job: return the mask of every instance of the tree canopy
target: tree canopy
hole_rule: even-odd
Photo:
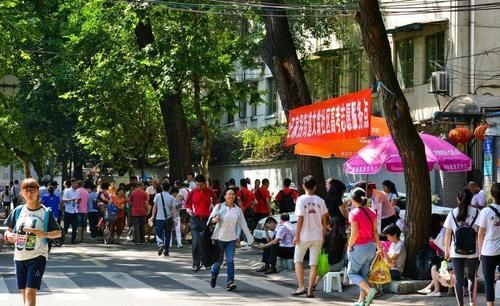
[[[13,74],[21,80],[20,93],[14,97],[0,96],[1,109],[0,114],[0,163],[7,164],[17,158],[27,171],[31,164],[39,176],[61,171],[70,175],[71,166],[98,165],[122,172],[165,163],[169,157],[165,129],[166,122],[162,102],[173,95],[178,95],[184,109],[180,115],[188,121],[187,130],[176,130],[195,144],[196,165],[206,172],[211,156],[214,133],[221,128],[219,122],[224,112],[235,113],[238,108],[237,101],[261,102],[260,95],[251,84],[238,81],[238,70],[262,66],[259,56],[265,33],[261,7],[244,5],[235,1],[216,6],[213,1],[184,1],[177,7],[160,2],[93,0],[41,0],[33,1],[7,0],[0,3],[0,30],[3,34],[0,38],[0,75]],[[327,13],[314,11],[314,15],[298,14],[290,23],[295,43],[302,54],[307,54],[307,38],[328,38],[334,32],[342,36],[345,20]],[[290,1],[293,4],[323,4],[329,1]],[[138,31],[149,28],[151,37],[142,37]],[[146,39],[151,41],[142,45],[140,39]]]

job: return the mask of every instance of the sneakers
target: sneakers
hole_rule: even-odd
[[[164,245],[166,244],[161,244],[158,248],[158,256],[161,256],[163,252],[164,251],[166,246]]]
[[[429,296],[435,297],[439,297],[441,296],[441,292],[437,291],[439,292],[432,292],[426,295]]]
[[[210,284],[211,288],[215,288],[216,286],[216,282],[217,278],[212,276],[210,282]]]
[[[257,272],[265,272],[269,270],[270,268],[271,267],[265,265],[260,268],[255,271]]]
[[[277,269],[275,267],[271,267],[265,271],[264,274],[273,274],[278,273]]]
[[[193,264],[192,267],[191,271],[192,270],[194,272],[198,272],[200,269],[200,265]]]
[[[423,288],[423,289],[417,291],[418,293],[426,295],[431,293],[432,292],[431,289],[427,288]]]
[[[237,285],[233,283],[229,283],[228,285],[227,283],[226,290],[228,291],[232,291],[236,289],[237,287]]]

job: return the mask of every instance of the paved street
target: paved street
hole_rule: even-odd
[[[53,248],[39,297],[39,305],[69,305],[73,306],[86,305],[149,305],[228,305],[267,305],[285,303],[291,305],[308,303],[314,304],[351,305],[358,290],[351,285],[342,293],[324,293],[320,284],[314,300],[304,297],[291,297],[289,293],[294,290],[294,274],[287,270],[267,277],[253,271],[258,264],[258,251],[250,249],[236,251],[236,281],[238,288],[233,292],[227,292],[223,287],[225,279],[225,269],[222,269],[216,289],[209,288],[209,272],[204,270],[194,273],[190,271],[190,246],[171,251],[171,257],[158,257],[152,244],[137,246],[124,241],[121,245],[107,246],[102,244],[86,243],[76,245],[66,245],[61,248]],[[0,253],[0,305],[21,305],[15,280],[12,264],[12,246],[6,246]],[[385,294],[372,305],[455,305],[454,298],[450,297],[432,298],[416,295],[399,295]]]

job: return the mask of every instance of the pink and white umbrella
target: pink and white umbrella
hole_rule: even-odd
[[[374,140],[369,144],[361,149],[352,157],[344,163],[344,172],[354,174],[374,174],[379,172],[384,165],[389,172],[404,172],[404,167],[395,144],[391,136],[385,136]],[[438,137],[426,134],[419,134],[424,144],[426,157],[429,170],[436,169],[449,172],[459,172],[470,171],[472,167],[472,160],[466,155],[449,143]]]

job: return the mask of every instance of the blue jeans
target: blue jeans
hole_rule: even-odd
[[[234,277],[235,273],[234,266],[234,257],[236,246],[236,240],[232,241],[217,241],[220,249],[220,253],[218,261],[212,265],[211,270],[212,277],[216,278],[218,276],[220,268],[224,259],[224,255],[226,256],[227,272],[227,279],[226,284],[234,283]]]
[[[208,218],[199,218],[191,215],[190,220],[190,225],[192,237],[192,253],[193,265],[200,266],[201,259],[203,255],[203,251],[201,241],[202,243],[202,238],[201,234],[205,229]]]
[[[163,244],[165,245],[164,254],[167,255],[169,254],[169,248],[171,235],[174,223],[173,219],[171,218],[170,218],[166,220],[156,220],[156,225],[155,229],[157,238],[157,245],[159,246]]]
[[[353,250],[348,252],[348,277],[351,282],[357,285],[364,281],[367,281],[370,266],[376,254],[376,247],[374,243],[366,243],[368,244],[357,245],[359,244],[354,245]]]
[[[86,231],[87,223],[87,218],[88,214],[86,213],[78,213],[78,227],[84,228],[84,231]]]

